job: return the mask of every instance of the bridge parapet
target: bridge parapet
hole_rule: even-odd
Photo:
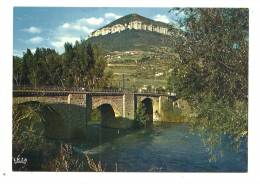
[[[112,93],[125,93],[123,94],[132,93],[141,95],[145,94],[154,95],[173,96],[176,96],[176,94],[172,92],[168,91],[148,90],[143,91],[139,91],[135,88],[124,88],[126,89],[120,88],[100,88],[90,89],[75,87],[70,88],[55,86],[40,86],[36,88],[32,86],[14,86],[13,88],[13,92],[26,92],[30,93],[35,92],[44,93],[42,92],[48,93],[52,92],[52,93],[56,92],[57,93],[96,93]]]
[[[33,96],[66,96],[70,94],[83,94],[95,96],[118,96],[129,95],[144,96],[157,97],[161,96],[174,97],[177,95],[175,94],[162,93],[144,92],[143,93],[137,92],[139,93],[133,92],[126,92],[118,91],[114,92],[108,91],[51,91],[33,90],[13,90],[13,95],[14,97]]]

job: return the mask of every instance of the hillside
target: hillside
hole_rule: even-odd
[[[156,26],[168,27],[169,25],[165,23],[159,21],[155,21],[151,19],[147,18],[137,14],[130,14],[128,15],[127,15],[116,20],[110,23],[103,27],[103,28],[110,27],[117,24],[123,24],[128,23],[132,21],[140,21],[144,23],[150,25],[148,24],[152,24]]]
[[[117,88],[134,88],[140,90],[144,90],[148,88],[155,89],[166,89],[167,81],[172,64],[172,59],[175,58],[174,51],[171,45],[172,40],[170,35],[163,31],[164,29],[168,29],[170,25],[160,22],[152,20],[136,14],[131,14],[120,18],[101,28],[93,32],[92,36],[85,41],[97,45],[103,50],[106,56],[106,61],[108,65],[105,72],[113,72],[113,79],[111,82],[111,86]],[[136,20],[136,26],[134,23]]]
[[[135,50],[149,50],[150,48],[159,47],[166,47],[170,45],[169,40],[169,36],[167,35],[163,35],[155,32],[151,32],[142,30],[126,30],[124,31],[119,33],[109,34],[102,36],[92,37],[87,40],[87,42],[98,45],[100,47],[104,50],[104,52],[118,51]]]

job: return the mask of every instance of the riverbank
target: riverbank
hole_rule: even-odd
[[[60,116],[60,112],[64,112],[67,107],[61,108],[59,113],[56,109],[62,104],[47,104],[36,102],[28,102],[19,104],[18,114],[14,112],[13,147],[13,151],[14,161],[19,156],[28,160],[27,165],[13,163],[13,170],[30,171],[113,171],[128,172],[147,171],[151,172],[155,171],[166,172],[174,171],[179,172],[225,172],[245,172],[247,169],[247,153],[246,144],[241,145],[240,152],[233,151],[228,140],[224,142],[225,143],[216,149],[224,154],[214,162],[210,162],[210,156],[207,151],[207,147],[203,143],[201,138],[198,132],[191,133],[188,123],[157,123],[148,129],[114,129],[102,127],[98,121],[90,121],[87,127],[83,127],[78,129],[82,134],[76,131],[71,131],[65,132],[66,128],[62,127],[60,123],[67,122],[72,130],[74,126],[68,122],[72,121],[76,124],[83,119],[73,119],[73,115],[65,116]],[[48,137],[50,133],[55,134],[56,131],[65,135],[70,135],[69,138]],[[75,116],[73,112],[81,114],[84,111],[80,111],[72,105],[71,112]],[[18,107],[14,104],[14,111]]]
[[[64,116],[62,116],[50,105],[34,101],[24,102],[25,103],[14,104],[13,109],[13,170],[16,171],[96,171],[93,165],[95,165],[95,161],[87,156],[84,156],[74,151],[74,144],[84,143],[88,140],[91,146],[95,146],[100,143],[97,132],[99,131],[91,126],[87,128],[85,127],[77,127],[80,132],[70,131],[74,128],[67,124],[70,121],[64,121]],[[97,141],[91,141],[86,135],[90,137],[95,136]],[[18,162],[18,160],[22,160],[25,162]]]
[[[60,162],[64,162],[61,155],[68,154],[68,159],[72,162],[82,162],[86,164],[90,158],[86,160],[88,156],[74,150],[70,150],[71,153],[67,153],[68,151],[66,147],[73,149],[81,148],[83,146],[89,150],[94,149],[99,149],[105,145],[109,145],[116,140],[122,139],[143,130],[129,127],[134,127],[126,124],[123,119],[116,117],[115,122],[112,122],[111,128],[104,127],[99,120],[101,120],[100,113],[97,109],[94,109],[92,115],[92,121],[86,121],[86,108],[82,97],[78,96],[78,98],[73,98],[71,104],[67,104],[67,97],[40,97],[14,98],[13,104],[14,109],[18,110],[18,115],[26,118],[21,123],[29,125],[22,131],[27,132],[26,137],[34,142],[28,148],[28,139],[23,139],[22,133],[15,135],[17,139],[21,139],[21,142],[13,142],[14,150],[14,158],[22,152],[22,155],[27,157],[31,161],[31,165],[26,168],[21,168],[14,165],[14,170],[56,170],[54,169],[64,170],[64,168]],[[176,119],[184,115],[181,108],[186,108],[180,102],[176,107],[171,109],[172,116],[169,116],[168,120],[173,121],[172,117]],[[154,122],[154,124],[150,130],[154,130],[160,127],[164,127],[171,124],[170,122]],[[91,171],[87,164],[82,168],[81,166],[70,168],[73,170],[86,170]],[[93,163],[100,161],[93,154],[94,158]],[[174,123],[181,123],[180,119]],[[26,147],[25,151],[22,149]],[[33,130],[32,134],[29,133]]]

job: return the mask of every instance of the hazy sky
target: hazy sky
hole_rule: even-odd
[[[170,23],[176,18],[168,12],[170,8],[46,8],[42,7],[38,8],[14,7],[14,46],[13,51],[14,55],[18,55],[21,56],[24,51],[28,48],[34,51],[38,47],[47,47],[56,49],[61,54],[64,50],[63,46],[65,42],[69,42],[73,43],[77,40],[84,39],[93,31],[101,27],[122,16],[132,13],[137,13],[143,16],[156,20],[168,23]]]

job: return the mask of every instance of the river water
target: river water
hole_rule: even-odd
[[[147,172],[151,171],[174,172],[247,172],[247,148],[246,143],[242,144],[238,150],[231,149],[230,141],[225,141],[218,149],[223,152],[222,157],[218,157],[216,161],[210,161],[210,156],[207,151],[207,146],[204,145],[200,136],[191,132],[187,124],[170,124],[162,126],[157,126],[152,129],[145,129],[137,130],[108,142],[89,149],[83,146],[80,149],[96,160],[100,160],[105,171],[118,171],[139,172],[143,171]]]

